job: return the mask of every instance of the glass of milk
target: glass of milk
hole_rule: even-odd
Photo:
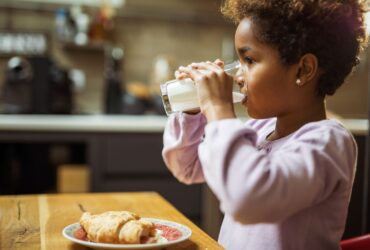
[[[162,99],[165,110],[168,115],[175,112],[179,112],[188,111],[199,108],[199,104],[197,95],[197,91],[194,83],[192,79],[186,78],[187,79],[180,80],[174,79],[161,84],[160,86]],[[241,66],[239,61],[235,61],[223,67],[225,72],[233,77]],[[240,88],[234,83],[233,92],[233,103],[241,102],[245,98],[244,94],[240,93]]]

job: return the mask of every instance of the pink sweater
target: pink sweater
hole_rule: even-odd
[[[356,143],[350,133],[336,121],[324,120],[307,124],[288,136],[274,141],[266,141],[266,136],[274,130],[276,119],[250,120],[244,124],[239,119],[228,119],[207,124],[203,115],[188,115],[180,113],[170,116],[164,134],[164,142],[163,157],[166,164],[175,177],[185,184],[206,182],[220,201],[220,206],[225,215],[219,236],[219,243],[229,250],[273,250],[325,250],[340,249],[339,243],[344,230],[355,170],[357,151]]]

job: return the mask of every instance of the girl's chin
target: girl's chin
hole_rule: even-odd
[[[262,119],[266,118],[266,115],[262,114],[254,109],[252,109],[254,108],[250,106],[245,110],[247,110],[247,114],[250,118],[257,119]]]
[[[275,117],[275,116],[264,114],[250,112],[248,109],[248,113],[247,111],[249,118],[258,119],[267,119]]]

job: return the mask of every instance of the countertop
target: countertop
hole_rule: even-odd
[[[72,132],[162,132],[167,120],[167,116],[151,115],[101,115],[97,114],[95,115],[0,115],[0,132],[5,131],[19,131]],[[367,135],[368,127],[368,120],[364,119],[338,119],[342,124],[355,135]]]
[[[0,115],[0,131],[24,131],[57,132],[162,132],[164,128],[167,118],[166,116],[152,115]]]
[[[56,249],[88,249],[72,242],[62,236],[62,232],[63,228],[78,221],[84,209],[94,214],[110,211],[119,210],[124,210],[136,213],[142,217],[153,218],[176,222],[187,226],[193,231],[190,239],[165,248],[169,250],[186,249],[223,249],[218,243],[183,215],[159,194],[154,192],[125,192],[121,193],[96,193],[74,194],[52,194],[0,196],[0,213],[1,217],[0,224],[0,249],[24,249],[31,250],[35,249],[39,250]]]

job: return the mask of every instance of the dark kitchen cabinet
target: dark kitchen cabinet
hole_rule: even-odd
[[[162,159],[161,155],[162,145],[162,133],[121,133],[119,134],[112,134],[96,135],[90,143],[89,153],[93,178],[91,181],[91,187],[93,191],[103,192],[122,191],[157,191],[162,195],[187,216],[199,225],[200,223],[201,211],[202,185],[185,185],[178,182],[167,169]]]
[[[0,133],[1,148],[4,150],[9,147],[12,148],[17,145],[27,145],[32,148],[37,148],[34,152],[36,157],[38,150],[45,160],[40,162],[47,162],[47,145],[58,144],[83,145],[86,162],[90,169],[90,190],[93,192],[114,192],[155,191],[159,193],[169,201],[178,209],[198,225],[202,224],[201,216],[202,210],[202,191],[204,187],[201,185],[185,185],[178,182],[167,169],[161,157],[162,141],[162,132],[149,133],[149,132],[134,133],[130,132],[115,132],[117,133],[104,132],[100,133],[96,132],[56,132],[9,131]],[[36,185],[44,180],[45,173],[35,173],[34,178],[28,180],[28,185]],[[37,171],[31,167],[35,165],[31,160],[24,164],[31,173]],[[6,168],[6,165],[2,165],[2,169]],[[15,166],[9,166],[10,169]],[[46,165],[43,169],[47,169]]]

